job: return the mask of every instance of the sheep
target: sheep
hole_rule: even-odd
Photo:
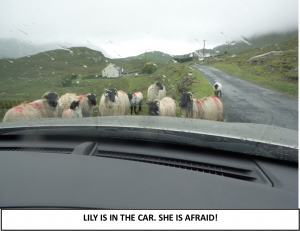
[[[215,96],[217,96],[219,99],[219,93],[221,98],[221,95],[222,87],[221,83],[217,82],[213,85]]]
[[[69,109],[65,109],[62,114],[62,117],[65,118],[80,118],[84,117],[82,115],[82,110],[80,106],[80,102],[79,100],[77,101],[74,100],[71,104]]]
[[[80,103],[79,104],[82,111],[82,116],[85,117],[90,117],[92,116],[93,108],[96,105],[97,101],[96,102],[97,99],[95,94],[91,94],[89,93],[85,95],[77,95],[73,93],[67,93],[60,97],[59,102],[59,116],[61,116],[63,111],[66,109],[69,109],[70,105],[73,101],[80,101]]]
[[[160,100],[165,97],[166,97],[166,90],[165,86],[164,86],[160,83],[158,82],[153,83],[155,84],[150,85],[150,87],[148,89],[147,97],[148,101],[153,101],[157,99]]]
[[[135,77],[138,77],[139,75],[139,73],[135,73]]]
[[[175,102],[172,98],[168,97],[165,97],[159,101],[158,99],[157,99],[153,101],[147,102],[148,106],[149,106],[149,110],[148,114],[154,116],[166,116],[175,117],[176,115],[176,106]]]
[[[129,93],[127,94],[130,102],[131,116],[134,108],[135,115],[136,114],[138,114],[142,109],[143,96],[141,92],[136,92],[134,93]],[[136,110],[137,104],[139,107],[138,113]]]
[[[57,117],[58,113],[58,106],[57,108],[59,96],[56,92],[46,92],[42,97],[42,99],[33,101],[34,102],[27,103],[23,103],[8,110],[5,115],[3,119],[3,122],[11,121],[28,120],[35,119],[48,118],[52,118]]]
[[[97,98],[95,94],[91,94],[89,93],[84,96],[85,95],[80,95],[78,98],[79,101],[80,99],[80,106],[82,110],[82,116],[85,117],[91,117],[93,112],[93,107],[96,106],[97,102]]]
[[[100,100],[99,107],[99,112],[100,116],[124,115],[128,115],[129,113],[130,104],[129,99],[127,94],[121,90],[113,89],[105,89],[105,90]]]
[[[182,115],[187,118],[194,118],[208,120],[220,121],[222,120],[223,112],[223,106],[221,101],[215,96],[205,97],[199,100],[200,99],[193,99],[193,96],[191,92],[183,92],[180,99],[179,106],[181,107],[182,111]]]

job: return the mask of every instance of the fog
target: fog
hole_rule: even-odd
[[[247,39],[253,35],[264,34],[270,32],[283,32],[298,28],[298,0],[292,0],[248,0],[211,0],[207,1],[197,0],[178,1],[174,0],[153,0],[149,1],[129,0],[118,1],[114,0],[104,1],[85,0],[71,1],[10,0],[0,0],[0,39],[16,39],[26,42],[32,46],[51,43],[66,46],[79,46],[100,47],[113,57],[124,57],[136,55],[149,51],[158,50],[172,55],[188,53],[203,48],[204,39],[206,48],[212,48],[230,41],[238,41],[242,37]]]

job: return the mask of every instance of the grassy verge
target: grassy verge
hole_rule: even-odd
[[[239,67],[234,64],[222,63],[217,63],[213,65],[213,66],[225,72],[257,84],[283,93],[294,97],[298,97],[298,85],[297,83],[289,82],[282,80],[276,74],[265,76],[267,75],[261,75],[253,74],[251,68],[252,67],[247,68]]]
[[[278,44],[274,44],[248,50],[233,54],[227,54],[219,55],[217,56],[223,60],[217,62],[215,58],[211,57],[206,59],[207,64],[233,75],[247,80],[294,97],[298,97],[298,37],[297,37]],[[272,51],[276,51],[279,53],[262,57],[261,56]]]

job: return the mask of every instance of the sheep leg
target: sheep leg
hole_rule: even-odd
[[[130,107],[131,111],[131,116],[133,112],[133,107]]]
[[[143,101],[142,99],[139,103],[139,112],[143,111],[142,110],[142,105]]]
[[[136,107],[137,106],[134,106],[134,110],[135,114],[137,114]]]

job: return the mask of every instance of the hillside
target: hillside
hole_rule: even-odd
[[[134,71],[141,65],[142,61],[128,60],[125,61],[106,58],[101,52],[84,47],[73,47],[68,50],[58,49],[16,59],[1,59],[0,62],[1,69],[0,70],[0,81],[9,78],[19,78],[23,79],[32,78],[43,78],[58,79],[70,73],[75,73],[78,75],[101,75],[101,71],[111,62],[123,67],[125,72]]]
[[[251,49],[260,47],[273,44],[280,43],[293,38],[298,37],[298,30],[282,33],[270,33],[262,35],[256,35],[252,37],[248,38],[243,37],[241,36],[240,40],[234,42],[228,45],[228,44],[221,45],[213,48],[213,51],[217,54],[224,54],[225,51],[228,51],[229,54],[233,54],[239,52],[249,50]]]
[[[140,60],[143,65],[145,61],[150,62],[148,61],[158,64],[171,61],[173,60],[173,57],[171,55],[158,51],[153,51],[151,52],[146,52],[142,54],[135,56],[133,56],[121,59],[115,59],[113,60],[120,61],[138,60]]]
[[[35,55],[27,56],[16,59],[0,59],[0,64],[3,68],[0,69],[0,80],[4,78],[13,78],[17,76],[22,79],[42,77],[54,79],[58,79],[71,73],[84,76],[89,75],[101,75],[101,71],[110,63],[113,63],[119,66],[123,67],[124,73],[138,71],[142,69],[145,59],[145,54],[132,57],[116,59],[111,59],[104,56],[102,52],[83,47],[72,47],[68,50],[64,49],[57,49],[40,53]],[[156,51],[155,52],[146,52],[146,60],[151,61],[157,64],[172,60],[172,56]]]

